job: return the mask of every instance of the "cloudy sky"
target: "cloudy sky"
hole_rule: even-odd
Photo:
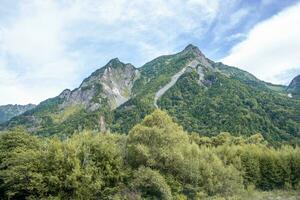
[[[259,78],[274,83],[287,84],[293,76],[300,74],[300,1],[294,0],[108,0],[0,0],[0,105],[11,103],[15,104],[38,103],[47,98],[55,96],[66,88],[72,89],[80,84],[81,80],[105,64],[112,58],[117,57],[124,62],[129,62],[138,67],[150,60],[160,55],[173,53],[181,50],[189,43],[196,44],[208,58],[244,69],[252,73]]]

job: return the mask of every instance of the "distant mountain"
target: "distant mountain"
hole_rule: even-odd
[[[13,105],[9,104],[11,105],[6,105],[0,106],[0,123],[6,122],[7,121],[16,116],[22,114],[27,111],[34,108],[36,106],[32,104],[24,105]]]
[[[35,108],[17,117],[2,125],[2,129],[10,128],[22,125],[35,134],[46,135],[58,134],[64,136],[86,129],[126,133],[146,116],[158,107],[166,111],[180,124],[187,130],[191,132],[197,132],[208,136],[217,134],[221,132],[229,132],[236,135],[249,135],[259,132],[263,134],[265,138],[271,142],[285,141],[294,142],[300,142],[300,101],[293,98],[288,98],[285,86],[275,85],[262,81],[246,71],[209,60],[196,46],[188,45],[184,50],[178,53],[159,57],[147,63],[140,68],[136,68],[132,65],[123,63],[117,59],[111,60],[108,64],[94,72],[90,77],[86,78],[80,86],[74,90],[65,90],[58,96],[43,102]]]
[[[300,75],[299,75],[295,77],[291,82],[287,88],[287,91],[292,95],[294,95],[300,97]]]

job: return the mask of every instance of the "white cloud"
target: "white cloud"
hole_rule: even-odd
[[[0,91],[1,93],[0,104],[11,103],[37,103],[48,97],[54,96],[60,91],[62,87],[66,87],[70,86],[76,74],[76,70],[79,66],[67,52],[65,44],[65,33],[64,26],[68,23],[67,18],[63,16],[56,4],[52,1],[24,1],[24,4],[20,4],[20,11],[17,17],[11,20],[11,23],[7,24],[1,28],[0,43],[0,75],[10,78],[0,78]]]
[[[281,80],[279,75],[284,72],[291,69],[300,67],[300,61],[299,57],[300,47],[300,28],[299,24],[300,20],[300,3],[295,5],[284,10],[278,14],[256,25],[249,33],[245,40],[233,47],[229,55],[222,59],[224,63],[242,68],[252,73],[261,79],[275,83],[285,83],[285,80]]]
[[[25,0],[12,4],[8,2],[1,5],[1,11],[9,10],[9,15],[1,16],[0,25],[0,104],[15,103],[37,103],[45,99],[56,95],[65,88],[71,88],[79,84],[79,80],[85,78],[80,74],[88,74],[93,71],[85,72],[92,67],[86,65],[94,59],[98,60],[97,65],[107,62],[108,57],[116,57],[115,53],[120,53],[117,48],[109,52],[110,45],[126,46],[128,51],[135,50],[140,60],[146,60],[165,53],[169,53],[177,47],[175,42],[180,34],[190,32],[200,34],[206,24],[211,23],[216,16],[220,7],[218,0],[172,0],[148,0],[144,1],[134,0],[130,1],[124,0],[99,1],[87,0],[72,0],[68,1],[52,0]]]
[[[225,38],[225,41],[231,42],[229,41],[239,40],[244,38],[247,36],[243,33],[237,33],[232,35],[231,35]]]
[[[80,84],[79,82],[99,66],[103,66],[110,58],[118,57],[125,62],[132,62],[138,66],[147,61],[159,55],[173,53],[188,43],[203,39],[204,42],[213,43],[219,38],[218,44],[224,40],[228,43],[232,40],[241,39],[243,32],[229,38],[227,37],[228,33],[240,24],[249,14],[250,9],[238,7],[240,0],[147,0],[143,1],[137,0],[97,0],[25,0],[13,3],[9,2],[0,4],[0,33],[0,104],[15,103],[37,103],[47,98],[55,96],[66,88],[72,88]],[[206,35],[209,40],[205,41]]]

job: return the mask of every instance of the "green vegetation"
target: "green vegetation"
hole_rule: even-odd
[[[169,114],[174,117],[176,122],[180,124],[187,130],[201,133],[207,135],[214,135],[223,132],[230,132],[235,135],[250,135],[257,132],[262,133],[266,140],[274,144],[279,142],[286,141],[299,144],[300,122],[300,108],[300,101],[279,95],[273,93],[269,91],[254,89],[250,86],[238,80],[230,79],[219,73],[207,74],[206,78],[211,84],[208,89],[206,86],[199,87],[198,81],[199,77],[196,72],[191,72],[183,75],[173,87],[162,96],[158,103],[160,107],[168,111]]]
[[[111,109],[109,106],[107,98],[103,98],[100,100],[101,97],[102,87],[99,83],[94,85],[95,93],[92,99],[94,103],[101,101],[101,107],[95,110],[89,110],[85,108],[79,104],[73,104],[65,106],[62,106],[65,100],[63,97],[59,97],[52,98],[42,102],[34,109],[28,111],[21,115],[16,117],[0,126],[1,130],[1,126],[5,128],[12,129],[21,127],[26,129],[38,135],[45,136],[50,136],[55,135],[64,138],[76,133],[80,132],[85,129],[100,131],[101,128],[99,122],[102,115],[107,123],[111,123],[112,119]],[[88,90],[88,88],[84,86],[83,90]]]
[[[209,61],[213,68],[218,70],[204,70],[204,80],[199,84],[199,75],[196,69],[191,69],[179,78],[176,84],[161,97],[158,102],[158,106],[162,109],[166,110],[171,117],[187,131],[194,132],[209,136],[213,136],[223,132],[230,132],[234,135],[244,135],[249,136],[255,133],[262,133],[265,139],[274,145],[284,142],[291,144],[300,144],[300,100],[288,98],[283,86],[269,84],[261,81],[249,73],[236,68],[225,65],[221,63],[216,63]],[[174,74],[182,69],[191,60],[195,58],[194,52],[186,51],[188,52],[176,54],[171,56],[162,56],[144,65],[141,69],[141,78],[135,82],[134,89],[136,96],[134,97],[114,111],[112,125],[110,126],[112,131],[126,133],[135,125],[140,122],[146,115],[151,113],[155,109],[153,105],[155,92],[161,87],[167,83]]]
[[[184,50],[176,54],[163,56],[157,58],[136,69],[131,65],[122,63],[115,58],[104,67],[94,72],[91,76],[84,80],[80,87],[71,92],[75,95],[70,97],[60,96],[44,101],[34,109],[14,118],[5,124],[0,125],[0,130],[8,130],[17,127],[23,127],[31,133],[43,136],[57,135],[64,138],[87,129],[95,132],[105,130],[126,134],[137,124],[141,122],[144,118],[155,110],[154,100],[155,94],[171,80],[173,76],[183,69],[187,70],[169,90],[162,95],[157,101],[158,107],[166,111],[185,131],[194,132],[211,137],[217,135],[221,132],[228,132],[236,136],[250,136],[256,133],[261,133],[268,142],[275,146],[283,143],[293,145],[300,145],[300,100],[293,94],[293,99],[287,96],[288,88],[278,85],[274,85],[261,81],[249,73],[240,69],[211,61],[205,57],[197,48],[190,45]],[[114,101],[115,93],[104,89],[113,82],[116,87],[125,88],[119,92],[130,99],[117,108]],[[136,73],[138,69],[138,76],[128,76],[133,79],[124,78],[120,83],[121,73]],[[113,72],[110,76],[102,77],[108,67]],[[192,63],[197,66],[187,67]],[[297,79],[292,85],[296,87]]]
[[[146,116],[144,120],[132,128],[128,135],[84,131],[62,140],[56,137],[40,137],[28,134],[22,128],[0,133],[0,199],[159,199],[263,199],[279,197],[299,196],[300,190],[300,148],[285,145],[275,148],[270,146],[259,133],[248,137],[242,136],[236,137],[225,132],[213,137],[208,137],[194,133],[188,133],[173,121],[164,111],[156,110],[150,115]]]
[[[211,136],[224,132],[230,132],[235,135],[250,135],[258,132],[263,134],[266,140],[274,144],[280,143],[286,141],[291,144],[299,144],[300,122],[300,108],[300,101],[296,99],[291,99],[273,92],[266,87],[263,83],[258,87],[254,87],[254,83],[244,82],[240,80],[229,78],[220,73],[207,73],[205,76],[206,85],[199,85],[199,75],[193,70],[181,77],[174,86],[161,97],[158,102],[159,107],[166,110],[175,120],[179,124],[183,126],[185,130]],[[153,103],[153,98],[149,98],[145,95],[142,97],[137,96],[114,111],[114,120],[112,126],[113,131],[125,133],[129,131],[135,124],[140,122],[145,116],[154,110]],[[151,81],[147,84],[151,85]],[[147,96],[151,96],[150,92]]]
[[[81,110],[80,106],[69,106],[65,108],[63,109],[65,110],[61,110],[59,113],[55,114],[57,113],[53,113],[52,112],[51,117],[54,123],[61,123],[68,119],[71,116],[75,114],[73,113],[77,113],[80,109]]]
[[[140,68],[140,78],[134,82],[133,89],[133,97],[127,102],[116,109],[113,114],[114,117],[111,126],[112,131],[126,133],[135,125],[140,122],[146,115],[151,113],[155,109],[154,104],[154,98],[155,94],[159,89],[170,81],[171,77],[187,65],[191,60],[195,59],[196,55],[193,51],[184,51],[173,55],[163,56],[157,58],[152,61],[147,63]]]

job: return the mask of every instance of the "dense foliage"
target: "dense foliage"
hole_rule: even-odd
[[[111,127],[112,131],[126,133],[135,125],[140,122],[146,115],[151,113],[155,109],[154,102],[154,98],[155,94],[161,87],[169,82],[172,76],[182,69],[185,66],[193,59],[195,59],[196,55],[193,51],[184,51],[173,55],[163,56],[157,58],[147,63],[140,68],[140,79],[136,80],[133,86],[133,92],[134,96],[127,102],[116,109],[113,114],[113,121]]]
[[[256,134],[249,137],[235,137],[226,132],[210,138],[193,133],[188,134],[164,112],[157,110],[150,115],[146,116],[142,122],[131,129],[128,135],[123,135],[85,131],[74,135],[64,140],[55,137],[49,138],[42,138],[27,133],[21,129],[15,129],[9,132],[2,132],[0,137],[0,199],[157,199],[212,199],[221,198],[246,199],[245,195],[251,197],[249,193],[254,188],[262,190],[272,190],[276,189],[295,190],[300,190],[300,151],[298,147],[285,146],[275,149],[269,146],[261,134]]]
[[[262,90],[254,89],[250,86],[234,79],[230,79],[219,73],[207,74],[205,79],[212,81],[209,88],[203,86],[199,88],[198,80],[199,78],[197,72],[185,73],[172,88],[160,99],[159,104],[161,108],[166,109],[171,116],[188,131],[193,131],[208,135],[217,134],[223,131],[238,135],[242,134],[246,135],[250,135],[257,132],[262,133],[267,140],[273,144],[278,142],[287,141],[291,143],[299,143],[300,131],[300,101],[292,99],[288,99],[288,97],[278,95],[266,90]]]
[[[215,69],[207,69],[204,73],[204,80],[200,81],[200,77],[197,69],[191,69],[181,76],[174,86],[169,89],[158,101],[158,106],[162,109],[166,110],[171,117],[187,131],[212,136],[219,134],[221,132],[230,132],[235,135],[251,135],[255,133],[261,133],[269,143],[275,144],[286,142],[290,144],[300,144],[300,101],[295,98],[288,98],[284,86],[270,84],[259,80],[249,73],[236,68],[225,65],[221,63],[215,63],[208,60]],[[134,87],[136,96],[115,110],[111,128],[114,131],[126,133],[135,125],[140,122],[147,115],[154,111],[154,104],[153,106],[155,92],[169,81],[170,77],[187,65],[188,62],[196,56],[192,52],[174,54],[173,56],[162,56],[146,64],[141,68],[142,78],[136,81]]]

